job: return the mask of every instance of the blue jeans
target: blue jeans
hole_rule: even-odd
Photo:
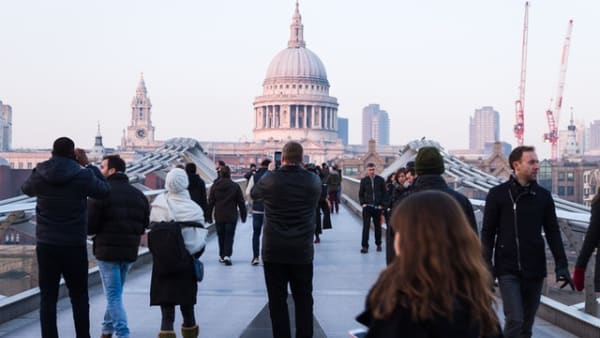
[[[260,243],[260,237],[264,219],[264,214],[254,213],[253,214],[253,235],[252,239],[253,257],[259,257]]]
[[[122,337],[129,338],[129,331],[127,323],[127,315],[123,303],[123,286],[132,263],[128,262],[111,262],[98,260],[97,264],[99,268],[101,278],[103,287],[107,301],[107,305],[102,326],[102,334],[111,334],[115,333],[117,337]]]
[[[498,281],[502,299],[505,317],[504,338],[523,338],[532,336],[532,328],[537,310],[540,303],[540,299],[543,282],[543,278],[526,279],[515,275],[503,275],[498,277]]]

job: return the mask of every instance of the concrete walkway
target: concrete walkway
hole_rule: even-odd
[[[361,221],[342,206],[339,215],[332,215],[333,230],[325,230],[320,244],[315,245],[314,302],[315,319],[327,337],[336,338],[348,337],[347,330],[360,327],[354,318],[363,308],[366,294],[385,264],[385,253],[372,250],[366,255],[360,254]],[[251,244],[252,229],[250,217],[245,224],[238,224],[234,246],[233,266],[228,267],[218,263],[216,236],[212,237],[202,258],[205,265],[205,280],[199,285],[198,300],[195,310],[201,337],[231,338],[240,336],[261,312],[267,303],[267,298],[262,267],[249,265],[252,255]],[[160,326],[160,308],[149,306],[149,295],[151,266],[147,265],[130,272],[125,288],[124,298],[132,337],[156,337]],[[0,337],[40,338],[38,312],[33,312],[14,320],[0,325]],[[101,285],[90,288],[90,299],[91,337],[99,337],[105,302]],[[61,337],[75,337],[69,300],[65,298],[59,302],[58,323]],[[534,337],[576,337],[537,318]],[[177,329],[181,324],[181,315],[177,313],[175,325]],[[371,237],[371,249],[375,248]]]

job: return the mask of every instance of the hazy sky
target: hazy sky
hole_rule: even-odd
[[[152,1],[111,0],[99,1],[65,0],[20,0],[4,2],[0,11],[0,100],[13,107],[13,147],[48,147],[57,136],[70,135],[80,146],[91,147],[100,120],[105,146],[116,147],[130,119],[130,103],[142,71],[153,106],[153,118],[157,139],[192,137],[201,140],[237,141],[252,138],[253,119],[252,104],[254,97],[261,94],[264,77],[271,59],[287,45],[294,0]],[[331,94],[339,100],[339,115],[350,119],[350,143],[360,143],[361,109],[370,103],[379,103],[391,116],[391,143],[400,144],[423,136],[438,140],[448,149],[468,148],[468,120],[475,108],[490,105],[501,113],[501,138],[513,143],[514,102],[518,95],[524,0],[434,0],[412,1],[372,0],[301,0],[300,5],[307,47],[321,58],[327,70]],[[530,2],[529,52],[525,115],[525,142],[537,145],[542,156],[549,154],[549,145],[541,143],[542,134],[547,131],[545,112],[557,88],[561,50],[569,18],[575,20],[560,125],[565,129],[571,105],[577,118],[587,123],[600,118],[598,99],[600,87],[600,0],[539,0]]]

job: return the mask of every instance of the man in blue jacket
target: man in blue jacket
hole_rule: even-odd
[[[53,144],[52,156],[49,160],[39,163],[22,187],[22,191],[28,195],[37,197],[36,216],[36,249],[38,265],[38,274],[40,293],[40,323],[43,338],[57,338],[56,309],[61,274],[65,281],[70,295],[77,338],[89,338],[89,314],[87,241],[87,197],[104,198],[109,194],[110,187],[98,169],[90,165],[84,151],[79,149],[75,151],[74,142],[66,137],[59,137]]]

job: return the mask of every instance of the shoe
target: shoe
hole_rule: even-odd
[[[181,329],[182,337],[185,338],[195,338],[199,337],[199,329],[198,325],[196,325],[192,327],[186,327],[182,326]]]
[[[259,264],[259,259],[258,257],[254,257],[251,262],[251,265],[255,266]]]
[[[219,263],[225,263],[225,261],[223,257],[219,257]]]
[[[314,241],[314,243],[318,244],[319,242],[320,244],[320,238],[316,238]]]
[[[366,247],[362,247],[360,251],[362,254],[368,253],[368,248]]]
[[[380,245],[378,245],[376,249],[377,252],[381,252],[382,250],[382,246]]]
[[[232,264],[230,257],[226,256],[222,259],[224,260],[224,264],[227,266],[231,266]]]
[[[158,335],[158,338],[176,338],[176,335],[174,331],[163,331],[161,330]]]
[[[103,333],[100,338],[112,338],[112,334],[109,334]]]

